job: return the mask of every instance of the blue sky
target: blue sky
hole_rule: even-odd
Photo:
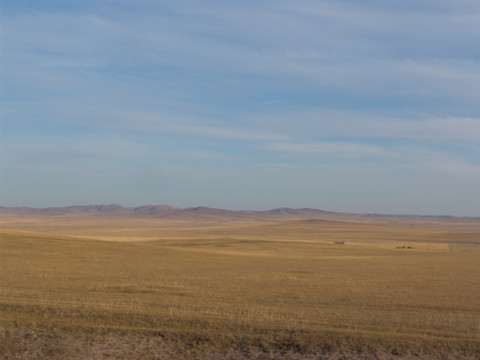
[[[267,209],[277,207],[310,207],[336,211],[480,216],[480,2],[475,0],[397,1],[234,1],[124,1],[35,1],[5,0],[0,7],[0,205],[41,207],[80,204],[118,203],[123,205],[166,204],[183,207],[200,205],[232,209]]]

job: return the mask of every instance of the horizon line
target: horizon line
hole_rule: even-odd
[[[149,204],[134,206],[127,206],[116,203],[111,203],[109,204],[102,204],[72,205],[39,207],[29,206],[6,206],[0,205],[0,208],[13,209],[20,209],[20,208],[36,210],[61,209],[77,207],[82,208],[94,207],[98,208],[115,206],[125,209],[136,209],[148,207],[168,207],[177,210],[197,210],[202,208],[206,209],[242,213],[263,213],[278,210],[292,210],[297,211],[302,210],[306,210],[322,212],[341,215],[362,216],[399,217],[397,218],[406,217],[435,218],[477,219],[480,219],[480,216],[464,216],[445,214],[432,215],[432,214],[399,213],[366,212],[365,213],[357,212],[337,211],[325,210],[317,208],[307,207],[290,207],[286,206],[271,208],[260,210],[245,209],[243,210],[235,210],[199,205],[201,206],[196,206],[182,207],[165,204]]]

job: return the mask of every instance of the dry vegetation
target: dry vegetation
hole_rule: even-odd
[[[455,224],[444,223],[439,226],[381,225],[327,221],[303,221],[241,224],[229,222],[212,224],[167,222],[151,219],[71,219],[57,217],[46,219],[5,218],[0,231],[0,353],[6,359],[50,358],[54,359],[77,358],[185,359],[196,358],[314,359],[377,358],[384,359],[413,358],[480,359],[480,245],[451,243],[456,242],[480,243],[479,224],[471,224],[458,231]]]

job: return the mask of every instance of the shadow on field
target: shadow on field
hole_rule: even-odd
[[[75,334],[68,331],[58,332],[49,332],[36,329],[29,330],[14,328],[0,330],[0,352],[4,360],[51,359],[126,359],[158,359],[185,360],[190,359],[207,360],[222,359],[239,360],[250,359],[254,360],[273,359],[296,360],[304,359],[355,360],[419,359],[430,360],[438,359],[447,360],[476,360],[475,354],[455,350],[434,354],[410,353],[404,350],[393,348],[388,352],[362,348],[331,352],[328,348],[324,349],[316,349],[301,345],[294,341],[285,341],[274,344],[255,344],[242,341],[219,347],[198,337],[187,337],[182,339],[169,337],[159,333],[146,334],[124,331],[109,331]]]

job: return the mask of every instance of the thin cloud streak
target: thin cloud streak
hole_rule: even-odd
[[[365,157],[372,158],[380,156],[384,156],[388,154],[388,152],[380,148],[368,145],[340,142],[335,143],[271,143],[263,147],[262,150],[293,153],[306,154],[310,153],[315,154],[321,154],[333,156],[339,156],[351,158]]]
[[[415,117],[395,118],[359,111],[350,111],[330,109],[306,109],[305,111],[288,114],[262,115],[252,117],[250,121],[260,128],[265,129],[276,128],[279,133],[288,133],[295,137],[306,139],[319,138],[378,139],[392,139],[417,142],[428,142],[440,144],[459,143],[465,143],[473,146],[480,141],[480,118],[462,117],[439,117],[432,115],[419,114]]]

